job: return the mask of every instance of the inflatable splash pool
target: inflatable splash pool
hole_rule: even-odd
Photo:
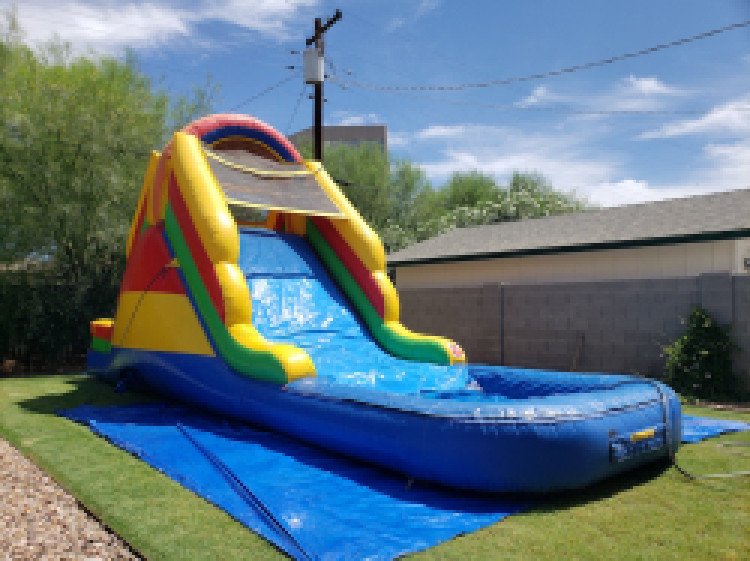
[[[303,162],[292,145],[275,130],[249,116],[221,115],[199,120],[177,134],[163,152],[152,156],[127,242],[127,262],[114,319],[93,320],[88,370],[109,377],[136,376],[159,392],[209,410],[277,430],[315,444],[407,475],[449,486],[480,491],[535,492],[577,488],[673,453],[680,441],[680,403],[668,386],[634,376],[553,372],[466,364],[460,345],[444,338],[413,333],[398,322],[398,296],[386,274],[383,246],[318,162]]]

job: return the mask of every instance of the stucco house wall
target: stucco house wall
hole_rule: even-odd
[[[750,239],[713,241],[644,247],[595,250],[517,257],[507,257],[483,260],[430,263],[412,266],[395,267],[395,280],[398,289],[480,286],[491,283],[529,283],[574,282],[606,280],[653,279],[695,276],[704,273],[721,272],[747,275],[743,260],[750,257]]]

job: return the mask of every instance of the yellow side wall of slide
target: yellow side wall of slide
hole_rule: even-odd
[[[112,343],[118,347],[215,356],[214,352],[188,298],[184,295],[149,292],[122,292],[120,296],[113,329]]]
[[[269,352],[281,363],[288,381],[303,377],[316,375],[314,364],[306,352],[292,345],[271,343],[262,337],[251,323],[252,307],[250,293],[243,274],[238,265],[239,251],[239,230],[230,212],[223,192],[211,171],[199,139],[189,134],[179,132],[174,135],[172,147],[172,163],[180,191],[188,208],[194,226],[213,266],[220,285],[225,308],[225,325],[230,335],[236,342],[250,350]]]

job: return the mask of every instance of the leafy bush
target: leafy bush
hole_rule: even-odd
[[[687,321],[687,328],[685,333],[663,349],[666,358],[665,381],[683,396],[713,400],[736,399],[740,393],[739,382],[733,373],[732,356],[737,347],[732,339],[728,328],[717,323],[706,310],[696,306],[691,313]]]
[[[0,206],[4,210],[0,223],[0,361],[18,362],[28,369],[57,369],[63,364],[80,364],[89,339],[89,320],[112,314],[123,269],[125,241],[150,152],[177,126],[208,110],[210,94],[197,89],[193,100],[178,99],[170,111],[170,98],[153,88],[148,79],[138,71],[132,56],[123,61],[101,56],[77,57],[66,44],[54,43],[34,50],[25,45],[13,11],[0,12]]]
[[[117,278],[108,273],[97,279],[90,274],[77,283],[67,282],[51,271],[33,271],[0,272],[0,308],[4,313],[0,315],[0,357],[5,361],[14,361],[13,371],[31,371],[41,369],[51,371],[66,368],[80,368],[89,341],[88,322],[95,317],[112,314],[117,295]]]

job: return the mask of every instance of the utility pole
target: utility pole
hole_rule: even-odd
[[[325,78],[324,69],[324,33],[343,17],[341,10],[337,9],[332,17],[323,24],[321,18],[314,18],[314,34],[306,40],[306,48],[303,59],[304,67],[304,78],[306,83],[314,84],[314,102],[313,129],[314,159],[319,161],[323,160],[323,83]]]

